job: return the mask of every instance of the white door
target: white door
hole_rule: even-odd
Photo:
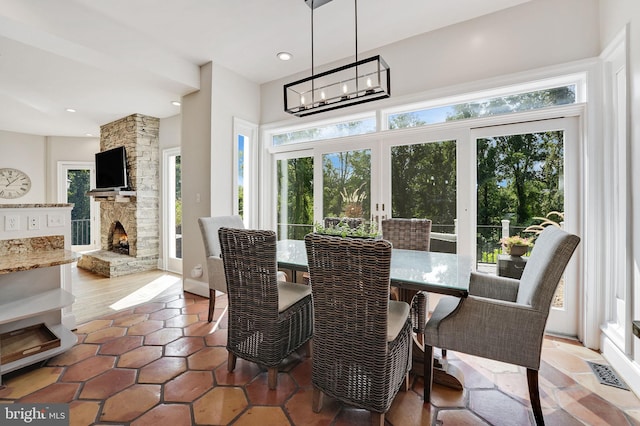
[[[95,167],[93,162],[58,162],[58,202],[63,203],[74,203],[71,215],[72,249],[76,251],[83,251],[96,249],[100,246],[99,203],[95,202],[93,197],[87,196],[86,193],[95,187]]]
[[[181,157],[179,148],[172,148],[163,151],[163,225],[163,233],[165,237],[163,240],[163,261],[166,270],[177,273],[182,273],[182,212],[181,189]]]
[[[535,217],[548,217],[569,232],[578,233],[580,220],[579,159],[578,118],[563,118],[488,127],[472,130],[472,141],[475,145],[475,162],[477,166],[475,211],[477,243],[475,252],[477,265],[495,263],[500,249],[498,241],[506,232],[526,237],[534,235],[523,230],[529,225],[542,222]],[[576,253],[561,282],[553,302],[547,326],[549,332],[572,336],[578,335],[578,314],[580,289],[577,284],[578,275]],[[503,231],[503,220],[508,220],[508,230]],[[552,212],[562,213],[562,217]]]

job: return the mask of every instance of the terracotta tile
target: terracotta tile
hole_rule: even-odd
[[[293,368],[290,372],[290,374],[299,387],[308,387],[312,386],[312,358],[303,358],[301,362]]]
[[[163,383],[187,370],[185,358],[179,357],[167,357],[165,356],[143,367],[140,371],[138,379],[138,383]]]
[[[110,422],[126,422],[131,421],[156,405],[160,400],[161,385],[145,385],[139,384],[130,387],[112,396],[105,401],[99,420]]]
[[[424,404],[422,396],[412,391],[404,391],[400,390],[397,394],[389,410],[385,416],[386,421],[394,425],[411,426],[428,426],[434,423],[432,418],[434,410],[430,404]]]
[[[332,398],[325,398],[322,409],[319,413],[314,413],[312,409],[313,388],[307,388],[305,389],[299,389],[285,404],[285,408],[294,424],[298,425],[313,426],[322,426],[331,424],[341,407],[341,404]]]
[[[282,405],[296,390],[296,384],[287,373],[279,372],[277,378],[278,380],[276,389],[269,390],[267,381],[268,373],[265,371],[247,385],[245,387],[249,401],[253,405]]]
[[[161,329],[165,326],[162,320],[147,320],[129,327],[127,333],[128,336],[135,335],[139,335],[144,336]]]
[[[196,302],[191,298],[187,299],[180,299],[170,302],[165,303],[166,308],[181,308],[190,304],[192,304]]]
[[[165,327],[185,327],[191,324],[193,324],[199,321],[198,315],[178,315],[171,318],[165,321]]]
[[[19,400],[20,403],[36,402],[51,403],[70,403],[76,396],[81,385],[77,383],[54,383],[25,397]]]
[[[73,365],[67,368],[61,379],[63,382],[76,382],[85,381],[102,373],[114,367],[116,357],[110,356],[94,356],[96,357],[89,358]]]
[[[131,426],[156,426],[160,425],[183,426],[192,426],[190,405],[184,404],[159,404],[131,423]]]
[[[188,356],[196,352],[204,347],[204,339],[201,337],[182,337],[174,341],[173,341],[165,346],[165,356]]]
[[[526,374],[518,373],[517,374],[511,373],[506,373],[504,374],[497,374],[496,377],[495,383],[499,390],[519,400],[523,403],[529,405],[529,392]]]
[[[134,311],[132,308],[128,309],[127,309],[114,312],[114,313],[103,316],[101,319],[108,319],[113,320],[124,317],[128,316],[134,313]]]
[[[18,399],[52,384],[58,380],[63,372],[62,368],[56,367],[45,367],[23,372],[15,372],[10,375],[6,375],[2,377],[4,389],[0,389],[0,398],[7,399]]]
[[[593,373],[587,373],[585,374],[576,374],[573,376],[580,385],[601,397],[610,403],[622,409],[640,409],[640,402],[633,392],[607,385],[601,384]]]
[[[107,328],[111,326],[113,321],[111,320],[102,319],[100,320],[94,320],[77,327],[76,332],[82,334],[86,334],[102,329]]]
[[[206,345],[211,346],[219,346],[226,347],[227,343],[227,330],[219,330],[205,337],[205,341]]]
[[[362,409],[358,409],[350,407],[343,407],[339,412],[336,417],[335,426],[343,426],[364,425],[371,424],[371,413],[366,410]]]
[[[479,359],[471,359],[470,361],[476,365],[467,362],[457,361],[452,361],[453,365],[462,371],[463,379],[465,389],[484,389],[493,387],[494,385],[493,380],[495,375],[489,369],[481,367]]]
[[[180,314],[181,310],[177,308],[166,308],[149,314],[149,319],[152,320],[167,320],[176,316]]]
[[[130,327],[134,325],[142,322],[147,320],[148,316],[149,315],[137,313],[139,314],[132,314],[121,317],[113,320],[113,325],[116,326]]]
[[[100,403],[95,401],[79,401],[77,400],[70,403],[69,408],[69,426],[84,426],[94,424],[100,408]]]
[[[541,363],[539,373],[539,382],[543,383],[548,383],[552,386],[562,388],[571,386],[575,385],[575,380],[570,376],[564,373],[545,361],[541,360]]]
[[[77,344],[65,352],[50,359],[46,364],[50,366],[68,366],[96,355],[100,346],[93,344]]]
[[[134,309],[135,314],[142,314],[140,313],[149,314],[158,311],[165,308],[165,304],[164,303],[154,302],[150,302],[143,305],[139,306]]]
[[[471,390],[469,393],[469,409],[482,418],[492,424],[503,424],[505,419],[509,419],[509,424],[516,425],[529,425],[531,421],[532,415],[529,408],[515,401],[497,390]]]
[[[584,426],[584,423],[578,420],[562,409],[558,409],[548,410],[543,408],[543,416],[545,424],[549,425],[570,426]]]
[[[213,387],[213,375],[211,371],[188,371],[171,380],[164,385],[164,401],[171,402],[190,402],[196,399]]]
[[[214,321],[210,323],[206,322],[206,316],[202,321],[192,324],[184,328],[184,334],[187,336],[205,336],[209,335],[214,332],[218,329],[218,324]]]
[[[108,341],[103,344],[98,352],[103,355],[119,355],[125,353],[138,347],[142,346],[143,340],[143,336],[125,336]]]
[[[545,361],[557,369],[567,374],[591,372],[591,369],[587,363],[581,358],[563,350],[555,349],[545,350]]]
[[[215,377],[218,385],[244,385],[249,382],[263,371],[254,363],[237,358],[236,367],[233,372],[228,372],[227,362],[215,370]]]
[[[596,425],[596,424],[611,425],[622,425],[626,424],[626,418],[621,410],[597,395],[581,387],[578,386],[564,390],[559,390],[557,393],[558,400],[562,408],[574,417],[587,424]]]
[[[579,342],[575,341],[561,340],[554,341],[555,348],[563,351],[578,357],[584,360],[587,360],[595,362],[603,362],[604,360],[603,356],[598,352],[588,348],[584,346]],[[543,350],[543,356],[545,353],[543,348]]]
[[[147,335],[144,339],[144,345],[164,345],[181,337],[182,335],[182,330],[179,328],[164,328]]]
[[[127,329],[123,327],[110,327],[98,330],[87,335],[85,339],[85,343],[103,343],[118,337],[124,336]]]
[[[204,347],[188,357],[188,367],[192,370],[214,370],[221,365],[227,360],[228,356],[226,349],[219,347]]]
[[[199,314],[204,312],[208,312],[208,304],[200,303],[195,303],[186,306],[181,309],[182,313],[185,314]]]
[[[629,417],[633,425],[640,425],[640,410],[638,409],[635,409],[631,410],[625,410],[625,412]]]
[[[202,397],[194,402],[192,406],[195,423],[199,424],[216,425],[228,424],[242,412],[248,405],[243,389],[239,387],[216,387],[208,392]]]
[[[131,369],[122,369],[114,368],[86,382],[80,394],[80,399],[105,399],[126,388],[136,383],[136,371]]]
[[[470,426],[474,426],[489,425],[487,423],[468,410],[464,409],[449,409],[439,411],[437,418],[438,422],[442,422],[443,425]]]
[[[243,413],[240,417],[234,424],[236,426],[253,426],[257,424],[264,426],[282,426],[291,424],[287,418],[281,407],[266,407],[254,406]]]
[[[163,352],[163,346],[143,346],[121,355],[119,358],[117,366],[125,368],[139,368],[161,357]]]

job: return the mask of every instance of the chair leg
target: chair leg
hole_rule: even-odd
[[[312,339],[309,339],[305,344],[304,350],[305,352],[305,357],[310,358],[311,358],[313,353],[312,346]]]
[[[323,393],[320,389],[314,386],[313,391],[312,408],[313,412],[318,413],[321,411],[323,404],[323,398],[324,394]]]
[[[228,370],[229,372],[233,372],[236,366],[236,357],[233,353],[229,352],[228,355]]]
[[[214,310],[215,308],[215,300],[216,296],[215,291],[214,289],[210,289],[209,294],[209,307],[208,318],[208,322],[212,322]]]
[[[442,358],[446,358],[447,354],[447,350],[445,349],[441,349],[441,354]]]
[[[384,426],[384,420],[385,414],[383,413],[371,412],[371,425],[374,426]]]
[[[275,390],[277,387],[277,385],[278,367],[269,367],[268,370],[268,386],[270,390]]]
[[[425,343],[424,348],[424,403],[430,403],[430,396],[432,388],[433,370],[433,346],[427,345]]]
[[[401,386],[401,390],[404,392],[406,392],[410,390],[410,376],[408,372],[405,376],[405,380],[403,382],[403,386]]]
[[[529,390],[530,400],[536,423],[539,426],[544,426],[544,420],[541,405],[539,391],[538,376],[538,372],[539,371],[527,368],[527,378]]]

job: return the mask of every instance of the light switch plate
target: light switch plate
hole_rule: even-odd
[[[20,230],[20,216],[18,215],[5,215],[5,231],[16,231]]]
[[[63,215],[59,214],[48,214],[47,217],[47,226],[50,227],[60,227],[64,226],[64,219]]]

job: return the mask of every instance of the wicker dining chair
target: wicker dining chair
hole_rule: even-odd
[[[305,240],[314,305],[314,328],[312,370],[313,396],[313,411],[320,412],[325,394],[353,406],[370,410],[373,424],[384,425],[384,416],[400,388],[408,389],[408,374],[411,367],[411,326],[409,314],[410,307],[407,303],[389,300],[389,282],[391,253],[392,247],[388,241],[344,238],[317,234],[307,234]]]
[[[391,242],[394,248],[399,249],[426,251],[430,251],[430,237],[432,222],[430,219],[418,219],[393,218],[381,220],[382,238]],[[414,332],[418,333],[420,340],[422,337],[424,326],[426,322],[428,310],[428,292],[421,291],[409,296],[412,297],[411,306],[411,311],[412,323]]]
[[[538,372],[545,328],[554,294],[567,265],[581,238],[553,226],[547,226],[537,238],[520,280],[475,272],[471,273],[468,297],[461,299],[448,295],[439,301],[425,328],[425,373],[424,400],[427,404],[430,400],[432,382],[433,346],[507,363],[526,367],[530,398],[536,424],[543,425],[544,421],[539,395]]]
[[[277,276],[276,245],[276,235],[273,231],[224,228],[219,228],[219,236],[226,279],[228,286],[228,335],[227,339],[228,361],[228,371],[234,371],[237,357],[254,362],[268,369],[268,384],[270,389],[275,389],[277,385],[278,366],[282,360],[310,340],[313,333],[313,311],[311,289],[307,285],[278,281]]]

